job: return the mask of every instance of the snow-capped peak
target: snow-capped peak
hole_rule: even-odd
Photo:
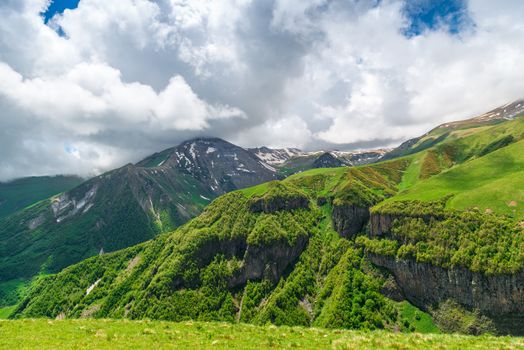
[[[291,148],[271,149],[267,147],[259,147],[261,148],[248,149],[262,161],[270,165],[278,165],[283,163],[293,157],[299,156],[305,154],[300,150],[295,148]]]

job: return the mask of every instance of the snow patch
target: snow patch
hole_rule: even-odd
[[[189,151],[191,155],[192,158],[195,159],[196,159],[195,144],[196,143],[191,143]]]
[[[275,168],[264,162],[261,162],[259,163],[267,169],[273,172],[276,172],[277,170]]]

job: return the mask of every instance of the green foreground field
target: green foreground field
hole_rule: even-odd
[[[0,349],[176,349],[334,349],[516,349],[524,349],[524,338],[482,336],[478,337],[457,335],[427,334],[408,334],[379,331],[369,332],[292,327],[258,326],[243,324],[188,322],[179,323],[155,321],[99,320],[68,320],[27,319],[11,321],[0,321]]]

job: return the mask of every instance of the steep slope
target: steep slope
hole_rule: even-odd
[[[28,279],[39,273],[55,272],[71,264],[101,252],[108,252],[136,244],[152,238],[159,233],[172,230],[198,214],[214,198],[222,193],[278,178],[270,166],[262,162],[245,150],[219,139],[196,139],[147,158],[136,165],[131,164],[91,179],[70,191],[43,201],[0,220],[0,239],[3,243],[0,248],[0,306],[6,303],[6,289],[13,284],[12,280]]]
[[[524,235],[521,186],[524,161],[523,119],[515,119],[451,139],[411,156],[365,166],[316,169],[293,175],[280,182],[274,181],[228,194],[217,199],[198,217],[177,230],[140,245],[111,254],[94,257],[36,282],[29,295],[14,312],[15,317],[110,317],[217,320],[367,329],[382,328],[409,330],[416,329],[416,319],[405,319],[406,313],[397,301],[406,300],[432,315],[442,330],[478,334],[486,332],[521,334],[524,327]],[[447,153],[452,161],[437,172],[424,175],[425,160],[431,152],[440,162]],[[474,202],[477,191],[486,204]],[[509,143],[496,141],[509,136],[513,138]],[[462,145],[454,152],[445,152],[456,145]]]
[[[359,238],[359,243],[366,247],[370,260],[393,273],[406,298],[419,307],[426,310],[443,308],[448,310],[450,300],[466,310],[475,310],[492,321],[497,332],[523,335],[524,325],[524,221],[524,192],[520,190],[524,185],[524,139],[465,162],[424,180],[420,180],[412,186],[374,207],[371,211],[369,238]],[[508,123],[510,129],[518,131],[518,124],[524,124],[523,120]],[[492,128],[501,130],[502,124]]]
[[[319,168],[293,175],[282,181],[272,181],[224,195],[210,204],[202,214],[177,230],[142,244],[110,254],[93,257],[35,282],[29,294],[14,312],[13,317],[109,317],[216,320],[368,329],[383,328],[402,330],[417,329],[417,317],[408,319],[404,299],[431,314],[443,330],[479,334],[487,332],[521,334],[524,327],[524,212],[520,205],[524,197],[517,189],[523,187],[524,119],[517,119],[459,132],[420,152],[389,161],[358,167]]]
[[[419,181],[392,199],[396,201],[407,200],[414,200],[433,201],[449,197],[446,203],[447,208],[460,210],[476,208],[486,212],[491,212],[508,215],[515,220],[524,219],[524,191],[519,190],[524,187],[524,140],[521,140],[484,156],[455,166],[424,181]]]
[[[524,112],[524,100],[517,100],[476,117],[460,121],[445,123],[433,129],[427,133],[419,137],[406,141],[396,148],[385,154],[382,159],[385,160],[416,153],[432,147],[445,141],[463,137],[465,135],[469,135],[483,130],[491,126],[506,122],[521,117]]]
[[[515,120],[509,120],[490,126],[469,130],[465,130],[456,133],[437,144],[427,148],[424,150],[409,156],[413,161],[404,178],[400,186],[401,190],[408,189],[421,180],[430,178],[456,166],[485,156],[491,153],[509,146],[524,139],[524,118],[515,118]],[[508,155],[509,160],[513,155]]]
[[[401,306],[380,293],[388,278],[363,259],[362,250],[332,229],[332,205],[371,205],[390,195],[408,162],[398,161],[365,169],[331,169],[293,177],[283,182],[272,182],[225,195],[216,200],[197,218],[170,234],[164,234],[153,240],[115,253],[94,257],[38,282],[15,312],[16,316],[79,317],[117,317],[180,320],[186,319],[239,321],[263,324],[270,322],[278,324],[371,329],[382,328],[414,330],[416,326],[400,316]],[[379,188],[368,187],[375,179],[385,183]],[[374,174],[373,181],[366,178],[369,174]]]
[[[69,190],[83,182],[84,180],[76,176],[64,176],[46,176],[21,178],[7,182],[0,182],[0,218],[4,217],[39,201],[59,193]]]
[[[176,147],[151,156],[138,163],[137,166],[142,167],[174,168],[189,175],[209,188],[209,190],[217,195],[263,182],[279,178],[275,169],[246,150],[221,139],[215,138],[198,138],[183,143]]]

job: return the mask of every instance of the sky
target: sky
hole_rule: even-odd
[[[299,147],[306,150],[327,149],[349,150],[394,146],[409,138],[418,136],[440,123],[474,116],[524,96],[524,21],[524,0],[442,0],[197,0],[1,0],[0,8],[0,181],[26,176],[61,174],[96,175],[198,136],[217,136],[241,146]]]

